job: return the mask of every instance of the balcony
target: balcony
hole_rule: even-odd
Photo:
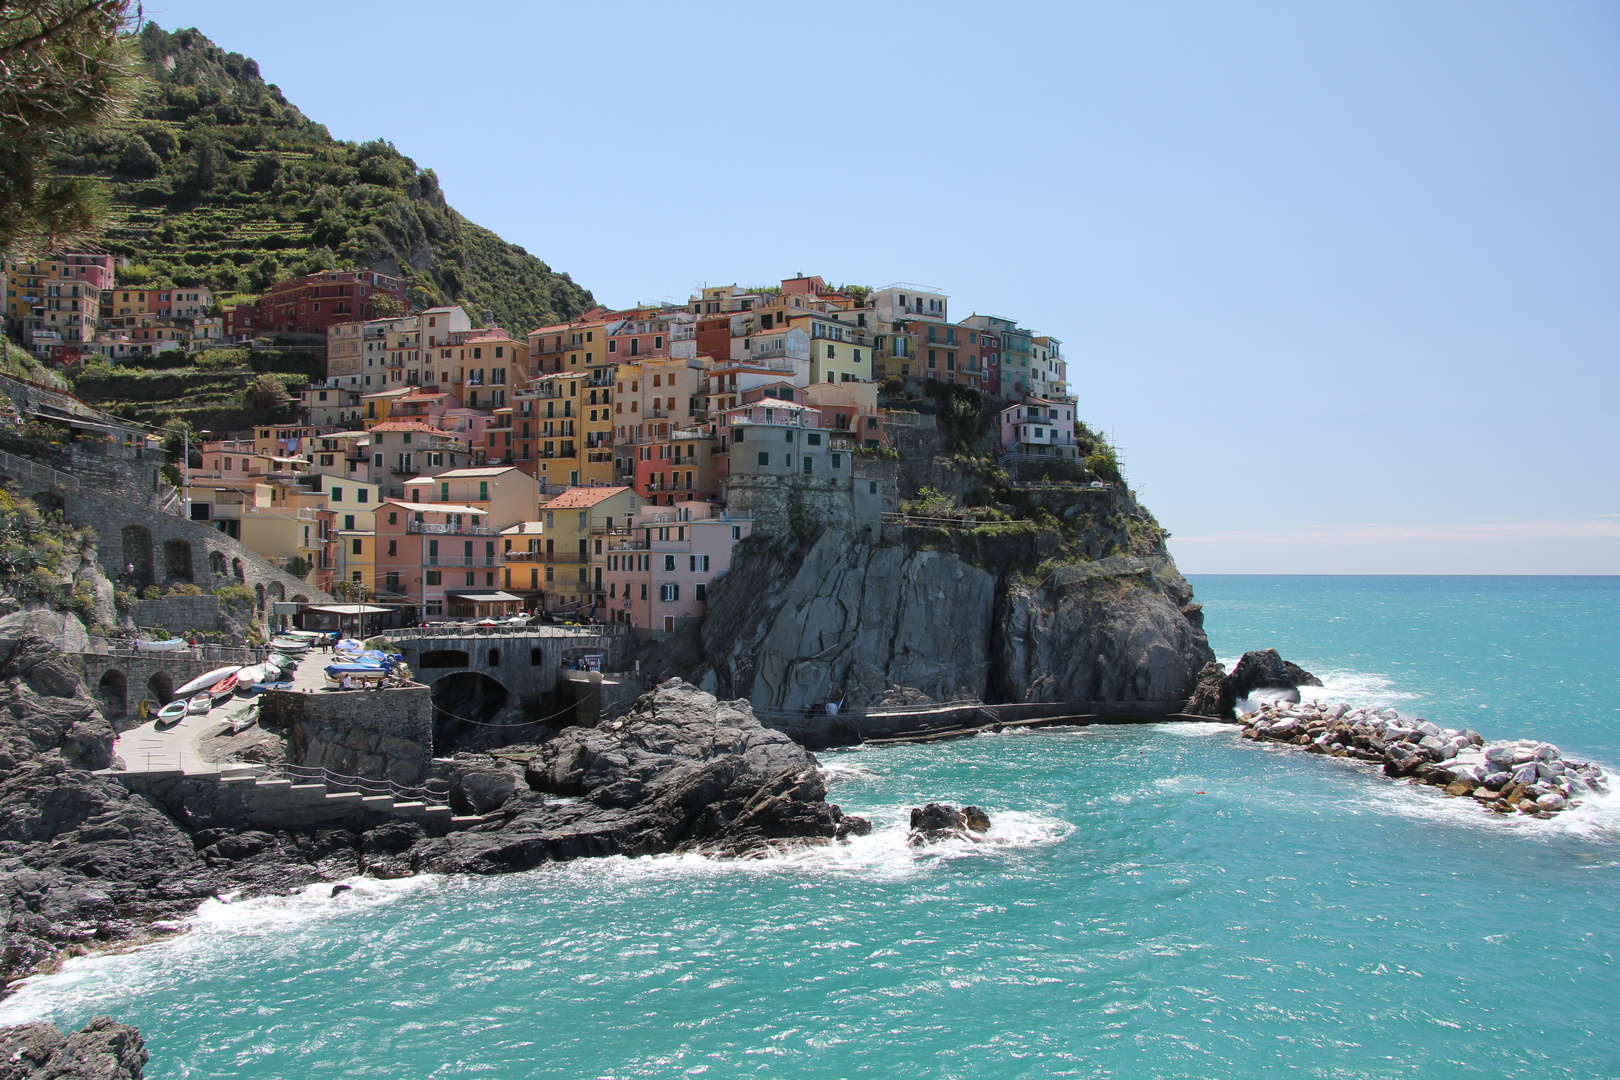
[[[462,535],[493,536],[498,535],[498,530],[488,527],[469,524],[435,523],[419,522],[407,522],[407,532],[413,534],[436,535]]]
[[[427,555],[423,565],[439,567],[492,567],[498,565],[498,559],[494,556],[465,556]]]

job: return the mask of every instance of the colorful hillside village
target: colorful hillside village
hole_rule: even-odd
[[[949,295],[907,282],[876,289],[830,287],[818,276],[796,276],[770,288],[704,287],[686,303],[589,310],[572,321],[519,332],[478,326],[460,305],[403,315],[404,283],[373,272],[327,272],[281,282],[256,302],[206,315],[212,296],[114,288],[110,257],[69,255],[35,264],[5,263],[7,314],[41,356],[71,346],[109,359],[281,333],[325,336],[326,374],[302,394],[300,421],[206,441],[184,484],[191,518],[213,524],[279,565],[307,567],[310,582],[347,599],[397,606],[413,621],[497,618],[541,610],[661,635],[702,617],[708,589],[730,568],[734,547],[746,537],[792,529],[794,515],[816,515],[819,524],[859,526],[899,509],[890,427],[917,415],[879,405],[883,392],[936,379],[999,399],[1002,452],[1022,456],[1075,457],[1075,406],[1059,341],[993,315],[952,316]]]

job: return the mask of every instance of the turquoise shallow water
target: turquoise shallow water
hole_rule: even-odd
[[[1387,783],[1331,760],[1256,746],[1213,724],[1049,731],[827,755],[837,801],[878,821],[877,833],[846,848],[739,866],[692,859],[600,860],[499,879],[362,884],[356,893],[209,905],[189,936],[136,954],[79,961],[0,1004],[0,1020],[46,1018],[73,1026],[102,1011],[140,1025],[154,1053],[149,1077],[377,1076],[1218,1077],[1258,1075],[1575,1077],[1620,1076],[1620,810],[1601,800],[1553,821],[1501,820],[1431,792]],[[1611,766],[1619,764],[1620,579],[1198,578],[1213,643],[1224,658],[1267,644],[1326,676],[1333,696],[1382,703],[1495,735],[1539,735]],[[992,844],[914,854],[902,845],[904,809],[928,798],[980,803],[995,817]]]

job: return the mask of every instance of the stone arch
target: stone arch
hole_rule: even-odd
[[[100,679],[97,688],[96,695],[105,716],[110,718],[123,715],[128,711],[127,694],[128,687],[126,673],[117,669],[109,669]]]
[[[42,514],[56,513],[61,514],[65,512],[65,501],[58,492],[48,489],[33,494],[30,498]]]
[[[499,648],[492,648],[488,650],[487,659],[487,665],[491,667],[496,667],[500,666],[501,658],[501,653]]]
[[[189,541],[182,539],[168,539],[163,544],[165,571],[165,581],[170,582],[184,582],[189,583],[193,581],[192,560],[192,550]]]
[[[484,672],[466,670],[449,673],[435,680],[431,688],[434,716],[433,746],[450,749],[459,739],[487,731],[484,726],[492,724],[514,697],[499,680]],[[513,735],[533,729],[513,725]]]
[[[542,667],[546,664],[544,649],[536,647],[530,649],[530,667]]]
[[[306,594],[298,593],[292,598],[294,603],[309,603],[310,599]]]
[[[225,576],[230,572],[225,555],[221,552],[216,550],[209,553],[210,572],[217,576]]]
[[[243,560],[239,557],[232,559],[232,573],[238,583],[245,583],[245,568]]]
[[[420,655],[419,667],[426,668],[467,668],[470,664],[470,656],[465,650],[447,649],[425,651]]]
[[[153,584],[153,542],[150,530],[141,525],[127,525],[122,530],[121,537],[124,568],[121,577],[127,577],[133,587],[142,588]]]
[[[262,612],[265,608],[266,602],[266,592],[263,583],[256,583],[254,587],[255,591],[257,607]]]
[[[161,705],[167,704],[173,700],[173,680],[166,672],[158,671],[149,678],[146,685],[148,694]]]
[[[268,592],[271,598],[276,601],[285,601],[285,587],[278,581],[271,581],[268,587]]]

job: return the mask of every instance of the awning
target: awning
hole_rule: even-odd
[[[376,614],[392,612],[395,608],[360,604],[342,604],[338,605],[308,605],[305,610],[343,615]]]
[[[483,592],[447,591],[446,595],[454,598],[476,602],[523,602],[523,598],[503,591]]]
[[[451,513],[478,515],[487,515],[489,511],[469,506],[445,503],[422,503],[410,502],[394,499],[384,500],[391,504],[400,506],[408,510],[418,512]]]

